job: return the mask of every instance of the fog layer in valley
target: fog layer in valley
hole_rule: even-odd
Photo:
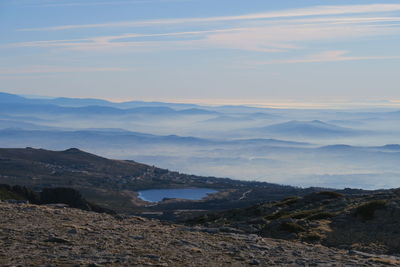
[[[107,157],[121,159],[129,159],[181,172],[210,176],[225,177],[247,180],[255,180],[302,186],[332,187],[337,188],[352,187],[370,189],[400,187],[400,139],[400,111],[395,109],[331,110],[268,109],[239,106],[222,106],[218,107],[177,104],[142,102],[113,103],[101,100],[87,99],[29,99],[14,95],[0,93],[0,147],[31,147],[60,150],[75,147]]]

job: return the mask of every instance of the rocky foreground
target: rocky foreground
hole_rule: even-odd
[[[399,266],[400,262],[394,258],[377,256],[344,250],[332,249],[319,245],[311,245],[303,243],[263,238],[256,235],[245,235],[233,233],[213,233],[206,228],[190,227],[164,223],[139,217],[121,218],[106,214],[102,214],[64,207],[59,205],[46,205],[42,206],[27,204],[13,204],[0,202],[0,266],[245,266],[249,265],[268,266]]]

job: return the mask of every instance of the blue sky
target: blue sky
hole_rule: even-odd
[[[316,1],[220,0],[0,0],[0,91],[22,94],[36,95],[105,98],[115,100],[128,100],[132,99],[219,103],[249,103],[298,102],[317,103],[322,102],[400,100],[400,1],[360,1],[322,0]]]

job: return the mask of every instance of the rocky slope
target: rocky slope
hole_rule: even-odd
[[[344,250],[332,249],[317,245],[311,246],[303,243],[263,238],[256,235],[244,235],[233,233],[211,233],[210,229],[204,228],[192,228],[145,219],[138,217],[122,218],[54,205],[40,206],[27,204],[0,203],[0,266],[146,266],[248,266],[252,265],[267,266],[397,266],[400,262],[395,259],[363,254],[351,253]]]
[[[358,250],[370,253],[390,254],[400,256],[400,189],[367,194],[351,195],[343,195],[336,192],[327,191],[310,194],[303,197],[292,197],[279,201],[265,203],[244,209],[238,209],[217,213],[212,213],[190,220],[189,224],[201,225],[218,229],[227,229],[238,232],[288,240],[294,240],[307,242],[311,244],[317,243],[332,247]]]

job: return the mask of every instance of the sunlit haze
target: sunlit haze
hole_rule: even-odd
[[[392,100],[400,99],[400,76],[398,72],[400,64],[400,5],[399,1],[323,0],[299,1],[241,0],[130,0],[118,1],[96,0],[91,1],[77,0],[0,0],[0,27],[2,34],[0,38],[0,89],[5,92],[29,95],[83,97],[93,97],[120,101],[127,100],[145,100],[219,104],[247,104],[297,106],[319,106],[323,103],[341,103]]]

